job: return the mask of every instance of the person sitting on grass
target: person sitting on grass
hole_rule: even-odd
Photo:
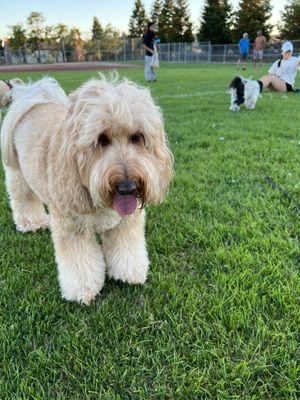
[[[293,48],[293,43],[286,41],[282,46],[282,54],[280,59],[274,62],[269,70],[269,74],[262,77],[258,80],[261,88],[268,88],[275,91],[282,92],[291,92],[300,93],[300,89],[294,89],[294,84],[297,73],[300,67],[300,57],[296,57],[292,56]]]

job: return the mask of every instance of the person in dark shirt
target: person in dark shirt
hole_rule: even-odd
[[[145,50],[145,77],[146,81],[156,81],[156,72],[154,67],[153,66],[153,60],[155,52],[154,48],[155,38],[155,26],[153,22],[148,22],[147,25],[145,33],[143,34],[142,41],[143,47]]]

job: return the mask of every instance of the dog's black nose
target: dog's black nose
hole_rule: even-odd
[[[116,189],[119,194],[122,195],[134,194],[137,190],[137,186],[135,182],[133,181],[124,181],[117,184]]]

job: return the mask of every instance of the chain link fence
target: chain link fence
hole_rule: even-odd
[[[8,48],[4,50],[0,51],[0,65],[18,64],[53,63],[73,62],[80,61],[129,62],[144,61],[144,51],[140,39],[126,39],[118,47],[110,50],[102,49],[98,44],[91,48],[85,49],[84,47],[71,49],[64,46],[60,46],[45,48],[33,52],[28,49],[21,49],[18,51],[13,51]],[[157,45],[160,62],[175,63],[235,63],[239,57],[239,50],[237,44],[231,44],[219,45],[208,43],[165,43]],[[269,63],[280,57],[281,51],[281,42],[276,43],[267,43],[264,52],[264,62]],[[294,55],[300,55],[300,40],[292,40],[294,47]],[[253,49],[251,44],[249,56],[250,61]]]

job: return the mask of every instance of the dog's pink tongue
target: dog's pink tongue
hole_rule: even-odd
[[[137,206],[137,201],[135,195],[133,194],[124,195],[116,194],[113,200],[113,208],[122,216],[128,215],[133,213],[135,210]]]

